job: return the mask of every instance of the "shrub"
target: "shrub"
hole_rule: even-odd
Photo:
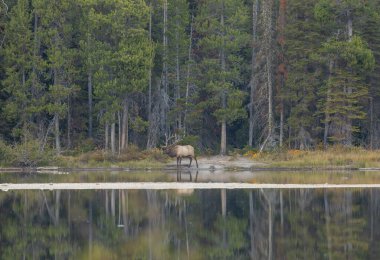
[[[33,167],[51,164],[55,160],[53,151],[47,148],[43,151],[40,150],[40,146],[38,141],[34,140],[30,140],[30,141],[15,145],[11,151],[11,155],[10,164],[14,166],[25,167]]]
[[[0,163],[6,165],[8,162],[9,164],[9,159],[11,158],[11,154],[12,150],[11,147],[7,146],[1,139],[0,141]]]

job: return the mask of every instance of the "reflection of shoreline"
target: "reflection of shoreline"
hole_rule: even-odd
[[[359,188],[380,188],[380,184],[327,184],[329,183],[321,184],[263,184],[241,183],[210,183],[188,182],[115,182],[111,183],[26,183],[20,184],[4,183],[0,184],[0,189],[4,191],[13,190],[105,190],[114,189],[137,190],[162,190],[185,189],[340,189],[338,188],[345,189],[350,188],[354,189]]]

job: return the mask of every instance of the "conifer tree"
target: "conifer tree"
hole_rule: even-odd
[[[203,89],[209,98],[206,104],[212,111],[221,127],[220,142],[220,155],[226,155],[227,151],[227,124],[231,123],[237,119],[246,117],[246,112],[243,107],[244,93],[239,88],[243,82],[241,70],[244,65],[243,58],[240,54],[248,45],[250,37],[247,30],[241,30],[241,28],[248,28],[249,20],[248,11],[242,1],[238,1],[220,0],[221,1],[210,1],[202,3],[199,7],[199,13],[197,17],[195,30],[201,36],[198,43],[201,50],[200,65]]]

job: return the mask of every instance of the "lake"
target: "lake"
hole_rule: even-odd
[[[357,184],[380,183],[380,173],[376,172],[257,172],[199,173],[195,184],[196,172],[192,172],[193,189],[96,189],[77,190],[73,188],[48,190],[28,189],[0,191],[0,259],[194,259],[378,259],[380,254],[380,188],[371,188],[260,188],[261,184],[279,183],[308,184],[314,183]],[[186,185],[190,180],[190,172],[183,171],[180,177],[174,172],[82,172],[56,175],[46,174],[0,174],[0,183],[68,183],[137,184],[141,182],[149,183],[157,182]],[[231,182],[258,185],[253,189],[199,188],[201,184],[208,183],[214,184]]]

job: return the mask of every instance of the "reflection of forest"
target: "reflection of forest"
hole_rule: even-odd
[[[377,189],[359,190],[348,189],[336,191],[324,190],[237,190],[145,191],[117,190],[95,191],[17,191],[0,193],[0,259],[69,259],[115,259],[119,258],[144,259],[216,259],[224,258],[253,259],[376,259],[379,254],[380,193]]]

